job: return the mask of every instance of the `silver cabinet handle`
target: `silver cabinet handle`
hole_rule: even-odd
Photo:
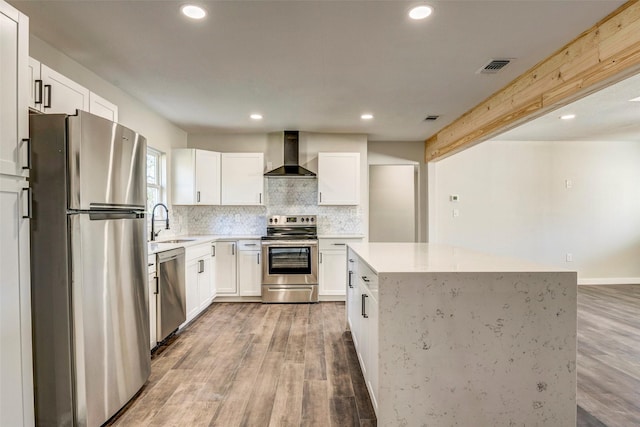
[[[211,256],[214,257],[216,256],[216,249],[215,245],[212,245],[211,247],[212,251],[211,252]]]
[[[351,263],[354,263],[355,262],[354,259],[349,259],[350,264]]]
[[[353,271],[349,271],[348,274],[348,284],[349,288],[353,288],[352,281]]]
[[[27,191],[27,213],[26,215],[22,214],[22,218],[28,219],[32,219],[33,217],[32,212],[33,214],[33,196],[32,189],[29,187],[21,189],[23,192]]]
[[[333,243],[333,245],[338,246],[346,246],[346,243]]]
[[[201,199],[200,195],[200,191],[197,191],[197,202],[199,203]]]
[[[232,243],[232,255],[235,255],[235,243]]]
[[[204,260],[199,260],[198,263],[198,273],[203,273],[204,271]]]
[[[361,276],[362,280],[367,283],[371,282],[369,281],[371,280],[366,277],[368,276]]]
[[[260,253],[258,253],[257,256],[257,264],[260,264]]]
[[[159,278],[157,275],[155,278],[154,276],[155,282],[155,290],[154,294],[159,294]]]
[[[257,246],[257,244],[255,243],[248,243],[244,244],[244,246]]]
[[[362,294],[362,302],[361,313],[364,318],[368,318],[368,316],[366,312],[366,298],[368,298],[368,295],[366,294]]]
[[[319,256],[319,263],[322,263],[323,261],[322,253],[320,251]]]
[[[259,193],[259,204],[262,204],[262,193]]]
[[[322,194],[323,193],[319,192],[319,201],[321,204],[322,200]]]

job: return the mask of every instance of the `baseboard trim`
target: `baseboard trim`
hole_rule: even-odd
[[[578,279],[578,285],[640,285],[640,277],[627,277],[623,278],[588,278]]]

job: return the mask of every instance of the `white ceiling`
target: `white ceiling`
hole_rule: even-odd
[[[581,99],[567,106],[558,109],[492,139],[502,140],[525,141],[557,141],[561,140],[610,141],[640,141],[640,102],[630,102],[631,99],[640,97],[640,73]],[[568,120],[561,120],[560,116],[574,114],[576,119]]]
[[[371,0],[365,1],[268,1],[198,1],[210,14],[201,22],[191,22],[178,14],[182,1],[108,1],[88,0],[64,1],[8,0],[30,17],[30,32],[136,98],[187,132],[268,132],[290,129],[320,132],[368,133],[370,140],[424,140],[612,12],[625,1],[609,0],[592,1],[580,0],[428,1],[435,9],[431,18],[419,22],[408,20],[407,10],[419,2]],[[474,73],[492,58],[516,58],[498,75],[481,75]],[[264,120],[255,123],[247,116],[255,111],[264,114]],[[363,122],[359,116],[366,111],[376,115],[373,121]],[[442,116],[436,122],[423,122],[424,117],[434,114]]]

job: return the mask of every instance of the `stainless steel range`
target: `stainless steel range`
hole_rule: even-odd
[[[272,216],[267,219],[267,235],[262,238],[262,256],[263,260],[262,283],[262,302],[267,303],[301,303],[318,302],[318,256],[317,219],[315,215],[297,215],[293,216]]]

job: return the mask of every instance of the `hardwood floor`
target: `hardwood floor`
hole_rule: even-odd
[[[270,426],[376,426],[376,421],[349,333],[344,332],[344,303],[324,303],[308,305],[279,305],[214,303],[203,315],[175,337],[167,347],[159,349],[152,358],[152,372],[150,380],[139,394],[110,424],[114,426]]]
[[[214,303],[207,311],[152,357],[152,374],[148,383],[134,400],[109,424],[116,426],[337,426],[376,426],[376,421],[350,335],[344,332],[344,303],[281,305]],[[640,425],[640,286],[579,286],[578,291],[578,427],[623,427]]]
[[[577,395],[578,405],[607,426],[640,426],[640,285],[618,285],[614,286],[578,286],[578,316]]]

